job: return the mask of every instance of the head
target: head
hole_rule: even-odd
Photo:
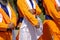
[[[8,0],[0,0],[0,3],[6,6],[8,4]]]

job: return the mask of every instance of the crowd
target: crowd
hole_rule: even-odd
[[[0,0],[0,40],[60,40],[60,13],[59,15],[60,11],[60,0]],[[45,21],[44,19],[43,23],[40,17],[40,16],[42,13],[45,17]],[[17,28],[18,32],[17,36],[15,36],[16,34],[14,30],[16,30]],[[13,5],[14,3],[14,7]]]

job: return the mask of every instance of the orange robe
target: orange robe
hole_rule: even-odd
[[[33,13],[29,12],[29,8],[27,4],[26,4],[24,0],[19,1],[21,0],[17,0],[17,4],[19,11],[20,9],[21,14],[23,14],[23,16],[27,18],[34,26],[37,25],[38,21],[37,20],[32,14]],[[37,6],[36,11],[37,13],[38,11],[37,15],[39,13],[40,15],[41,11],[38,6],[37,4],[36,8]],[[22,4],[22,2],[23,2],[23,3]],[[40,10],[40,11],[39,12],[39,10]],[[29,16],[28,17],[28,15],[29,15]]]
[[[8,2],[8,5],[11,11],[11,19],[9,18],[5,11],[1,8],[0,9],[0,13],[2,16],[2,22],[0,22],[0,40],[12,40],[12,32],[8,30],[7,32],[8,27],[9,29],[8,24],[12,22],[16,27],[17,18],[15,13],[10,4]]]
[[[60,20],[59,22],[60,18],[59,10],[58,12],[56,8],[57,4],[55,0],[43,0],[43,5],[45,9],[46,13],[46,15],[50,15],[48,16],[52,17],[52,20],[48,19],[49,20],[46,19],[43,24],[44,24],[43,27],[44,25],[43,33],[42,37],[39,39],[44,40],[60,40]]]
[[[33,16],[35,15],[31,15],[33,14],[28,10],[30,9],[26,2],[24,1],[26,0],[17,0],[17,4],[19,13],[21,16],[22,17],[26,17],[30,23],[34,26],[38,24],[38,20]],[[35,1],[36,7],[36,13],[34,14],[39,15],[40,15],[41,11],[41,10],[38,6],[36,2]],[[19,39],[17,35],[17,40]]]

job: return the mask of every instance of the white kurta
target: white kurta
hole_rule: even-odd
[[[41,20],[38,18],[38,21],[41,22],[40,24],[41,24],[40,26],[40,28],[36,28],[25,18],[23,20],[21,27],[20,27],[20,35],[19,35],[19,40],[37,40],[42,35],[42,29],[43,29],[42,23]],[[25,1],[28,3],[29,6],[30,6],[30,9],[32,9],[31,5],[28,0]],[[34,6],[35,6],[35,3]],[[30,5],[29,4],[30,4]],[[34,8],[35,8],[35,7]]]

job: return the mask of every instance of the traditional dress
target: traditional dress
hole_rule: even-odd
[[[60,18],[60,13],[59,15],[60,11],[57,10],[57,7],[60,7],[60,0],[43,0],[43,5],[45,9],[46,15],[45,13],[46,17],[46,20],[44,22],[44,26],[42,39],[40,40],[60,40],[60,20],[59,22]]]
[[[7,4],[9,5],[5,6],[4,5],[0,3],[0,40],[12,40],[12,31],[8,29],[9,27],[8,28],[9,23],[11,23],[12,22],[16,27],[16,24],[17,20],[16,15],[14,11],[9,3]]]
[[[36,10],[36,13],[34,14],[39,15],[41,12],[40,8],[38,6],[34,0],[19,0],[17,1],[17,4],[21,14],[22,13],[24,15],[24,18],[21,25],[21,24],[20,31],[19,31],[19,40],[37,40],[41,35],[42,34],[42,31],[40,31],[40,28],[33,27],[38,24],[38,19],[29,11],[30,9],[35,9]],[[42,27],[42,26],[41,26]],[[41,28],[42,29],[42,28]],[[39,32],[39,33],[38,33]]]

